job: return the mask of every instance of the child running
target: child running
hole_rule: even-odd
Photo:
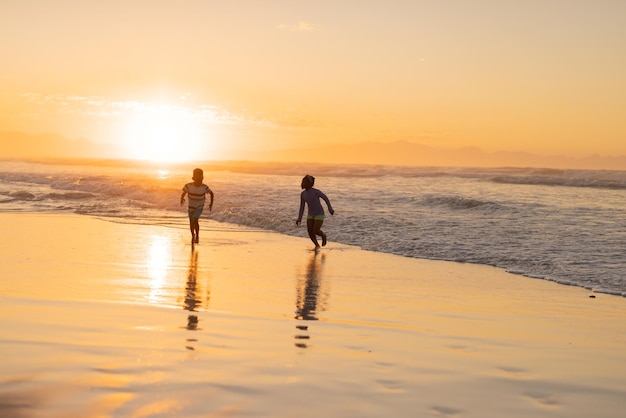
[[[193,182],[185,184],[181,195],[180,202],[182,207],[185,200],[185,195],[189,194],[188,205],[188,212],[190,229],[192,236],[192,244],[199,243],[199,219],[203,211],[206,198],[206,193],[210,195],[209,211],[212,210],[214,199],[214,194],[210,188],[205,184],[203,182],[203,170],[199,168],[193,169]]]
[[[313,187],[315,179],[313,176],[307,174],[302,180],[300,188],[304,189],[301,194],[299,213],[298,217],[296,221],[296,225],[300,225],[303,216],[305,203],[306,203],[308,208],[307,223],[307,229],[310,238],[315,245],[315,250],[321,248],[316,237],[321,235],[322,241],[322,246],[325,246],[327,242],[327,235],[321,229],[325,216],[323,208],[320,201],[320,198],[325,201],[331,215],[334,215],[334,211],[328,197],[321,191]]]

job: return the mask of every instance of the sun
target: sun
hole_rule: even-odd
[[[208,154],[211,143],[206,129],[193,113],[185,108],[167,105],[145,104],[135,104],[130,108],[121,133],[125,157],[133,159],[144,160],[155,162],[172,163],[201,159]]]

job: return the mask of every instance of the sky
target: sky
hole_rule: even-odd
[[[0,0],[0,132],[18,132],[32,135],[49,134],[106,145],[120,157],[160,160],[211,159],[245,159],[260,155],[269,158],[285,150],[317,150],[323,159],[323,150],[348,150],[362,143],[410,143],[451,151],[472,147],[489,153],[512,152],[580,158],[595,155],[611,157],[626,155],[626,1],[531,0],[519,1],[321,0],[182,1]],[[350,162],[350,151],[340,157]]]

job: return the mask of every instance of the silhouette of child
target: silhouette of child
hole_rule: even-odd
[[[299,214],[295,224],[299,226],[303,217],[305,202],[308,208],[307,221],[307,229],[310,238],[315,245],[316,250],[321,248],[317,240],[317,236],[322,237],[322,246],[325,246],[327,242],[327,235],[321,229],[325,216],[323,208],[321,204],[320,199],[325,201],[331,215],[334,215],[334,211],[328,197],[321,191],[313,187],[315,179],[313,176],[306,174],[302,180],[301,185],[302,189],[300,203]]]
[[[182,206],[185,200],[185,195],[188,195],[188,212],[190,229],[192,236],[192,244],[199,243],[199,219],[203,211],[206,198],[206,193],[210,195],[209,211],[212,210],[214,199],[214,194],[210,188],[205,184],[203,182],[203,170],[199,168],[193,169],[193,182],[184,185],[180,200],[181,206]]]

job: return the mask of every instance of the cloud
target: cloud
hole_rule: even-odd
[[[178,103],[162,103],[134,100],[112,100],[101,96],[49,95],[34,93],[25,93],[20,96],[32,106],[30,114],[35,115],[42,115],[46,114],[50,116],[59,115],[87,116],[106,119],[123,117],[135,114],[150,114],[155,116],[164,115],[182,115],[211,124],[238,125],[257,122],[255,120],[249,121],[244,116],[234,114],[228,111],[209,104],[189,105],[185,102],[190,94],[183,95]]]

